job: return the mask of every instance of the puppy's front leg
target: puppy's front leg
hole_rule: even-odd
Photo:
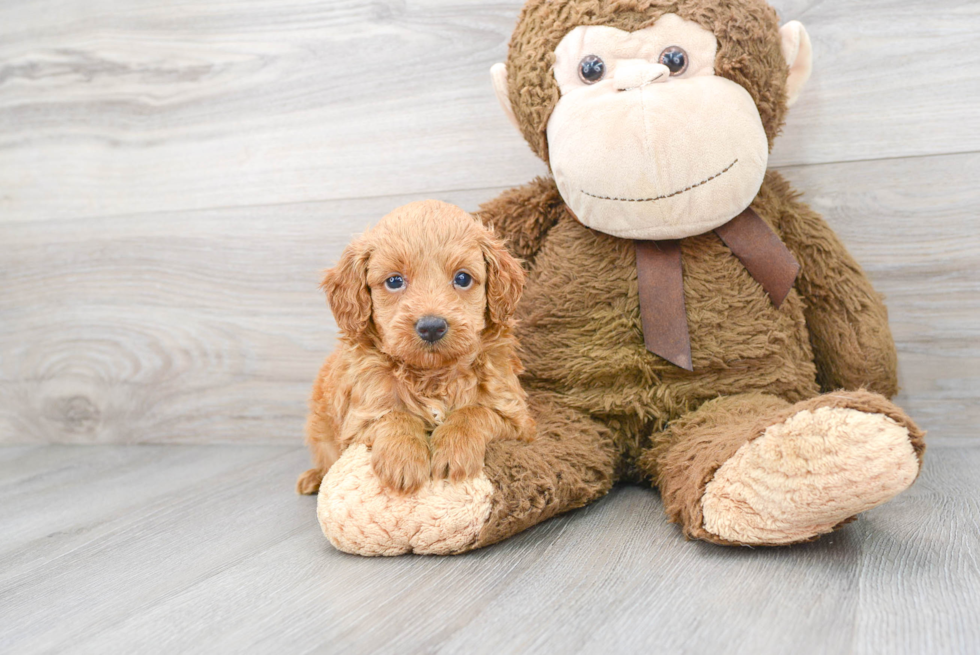
[[[426,437],[425,425],[419,417],[403,412],[395,410],[384,415],[367,428],[364,441],[372,447],[372,468],[383,485],[403,493],[414,493],[430,478],[430,452]]]
[[[492,439],[507,432],[508,424],[497,412],[483,406],[466,406],[451,412],[443,423],[432,432],[432,476],[438,479],[448,478],[454,481],[459,481],[479,475],[483,467],[487,443]]]

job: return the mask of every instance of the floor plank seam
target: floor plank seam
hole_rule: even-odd
[[[516,186],[520,186],[530,181],[529,179],[506,185],[492,185],[484,187],[466,187],[392,193],[346,197],[327,197],[272,203],[253,203],[237,205],[213,205],[140,212],[128,212],[105,214],[88,214],[71,217],[59,217],[46,222],[50,224],[68,223],[79,221],[164,216],[176,214],[201,213],[240,210],[255,210],[279,207],[297,207],[316,204],[365,202],[382,200],[386,198],[399,199],[409,197],[438,197],[459,194],[485,192],[500,193]],[[791,170],[852,164],[869,164],[881,162],[967,156],[980,154],[980,150],[966,150],[873,158],[833,160],[795,164],[773,165],[772,170]],[[36,224],[37,220],[0,220],[0,224],[16,225],[21,223]]]

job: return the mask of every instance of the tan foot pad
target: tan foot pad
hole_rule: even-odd
[[[365,445],[354,445],[347,449],[325,476],[319,491],[317,513],[323,533],[337,549],[349,553],[370,556],[390,556],[408,553],[429,554],[449,554],[463,551],[473,544],[489,517],[493,486],[484,474],[460,483],[430,480],[416,494],[402,495],[382,488],[371,467],[371,454]]]
[[[919,464],[906,428],[884,415],[867,413],[852,409],[824,407],[811,411],[801,411],[782,423],[769,427],[762,436],[744,445],[720,467],[706,489],[702,502],[704,529],[730,542],[754,545],[774,545],[801,542],[831,531],[844,520],[887,501],[911,485],[919,472]]]

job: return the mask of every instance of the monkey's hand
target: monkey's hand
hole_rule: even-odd
[[[834,232],[818,214],[805,205],[789,199],[784,206],[780,223],[782,238],[802,266],[795,286],[806,302],[805,316],[813,347],[819,382],[823,391],[868,389],[890,398],[897,393],[897,356],[888,323],[887,311],[881,296],[874,289],[863,271]],[[772,190],[787,199],[792,193],[788,184],[777,174],[770,172],[766,177]]]

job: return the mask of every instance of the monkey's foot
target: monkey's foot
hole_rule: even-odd
[[[484,473],[464,481],[429,480],[416,492],[407,495],[389,490],[381,485],[371,466],[371,453],[365,445],[354,445],[347,449],[324,477],[319,490],[317,514],[323,532],[337,549],[349,553],[368,556],[410,554],[450,554],[465,551],[473,546],[489,518],[493,486]]]
[[[808,541],[833,530],[858,514],[887,501],[911,485],[919,473],[920,462],[910,439],[910,429],[885,415],[846,407],[825,406],[797,412],[784,421],[770,426],[760,437],[742,445],[717,471],[702,496],[703,529],[725,542],[752,545],[778,545]]]

